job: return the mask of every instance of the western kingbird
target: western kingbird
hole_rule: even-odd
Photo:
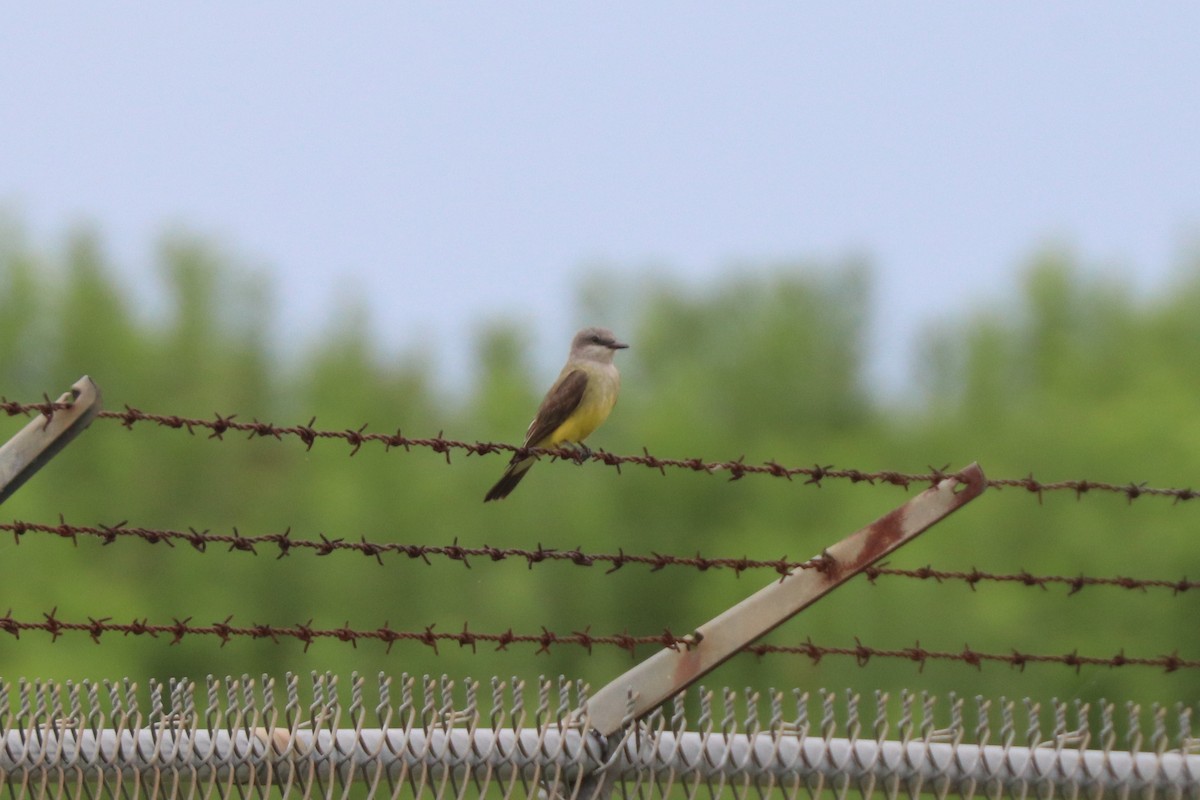
[[[590,327],[578,332],[573,339],[568,359],[554,384],[546,395],[528,428],[523,447],[552,448],[564,443],[581,444],[606,419],[617,401],[621,379],[612,359],[616,350],[627,348],[627,344],[617,341],[612,332],[606,328]],[[504,498],[513,490],[536,461],[536,457],[515,453],[501,478],[485,496],[484,502]]]

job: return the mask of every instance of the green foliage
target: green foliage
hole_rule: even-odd
[[[1161,296],[1138,302],[1120,282],[1097,279],[1063,253],[1035,258],[1017,298],[926,334],[919,372],[923,403],[912,409],[883,403],[864,381],[864,333],[869,322],[869,273],[854,263],[819,269],[791,264],[697,288],[654,278],[597,281],[584,289],[582,302],[633,344],[619,359],[625,388],[617,411],[589,444],[619,453],[648,449],[658,455],[907,470],[980,461],[991,475],[1188,485],[1200,459],[1199,270],[1193,269]],[[542,462],[508,500],[484,506],[481,496],[503,468],[504,457],[468,458],[368,446],[351,459],[344,443],[225,439],[101,421],[4,505],[2,519],[111,523],[256,534],[291,529],[295,538],[508,546],[765,558],[806,557],[907,499],[901,488],[749,478],[731,483],[720,475]],[[549,376],[533,374],[527,336],[504,322],[477,331],[476,379],[458,398],[439,396],[430,367],[416,355],[381,353],[360,302],[346,301],[317,347],[283,363],[271,344],[271,293],[265,283],[206,243],[177,237],[162,247],[158,274],[166,311],[151,319],[117,280],[94,235],[77,234],[61,255],[33,252],[11,228],[0,239],[0,390],[10,398],[35,400],[89,373],[104,388],[107,406],[207,417],[214,413],[317,426],[518,442]],[[120,540],[109,546],[29,534],[0,545],[0,604],[22,620],[56,609],[62,619],[233,621],[408,630],[540,631],[649,634],[686,631],[772,579],[770,574],[627,567],[609,576],[598,566],[412,560],[386,555],[382,564],[350,554],[207,552]],[[882,577],[876,586],[859,579],[771,635],[773,642],[904,647],[1057,653],[1200,656],[1191,641],[1200,597],[1091,588],[1076,595],[1012,586],[917,583]],[[1200,572],[1194,507],[1150,498],[1131,504],[1116,496],[1034,495],[995,490],[894,557],[895,566],[1175,578]],[[136,677],[318,670],[520,675],[562,672],[600,685],[632,663],[612,648],[493,651],[366,643],[229,642],[106,636],[99,647],[82,634],[27,635],[0,644],[0,673],[54,678]],[[737,657],[707,682],[791,688],[917,689],[1015,695],[1196,701],[1194,674],[1031,666],[1025,670],[876,660],[862,668],[835,656],[822,660]],[[0,418],[0,440],[24,422]]]

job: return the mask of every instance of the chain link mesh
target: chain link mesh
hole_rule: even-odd
[[[915,695],[861,697],[827,692],[699,690],[675,698],[607,740],[591,729],[584,711],[588,687],[565,679],[479,681],[379,676],[378,681],[316,674],[307,682],[297,676],[152,682],[145,691],[128,681],[60,684],[45,681],[0,683],[0,774],[11,797],[378,798],[544,797],[568,800],[607,797],[807,798],[856,796],[1065,797],[1115,795],[1200,797],[1200,755],[1191,728],[1192,708],[1068,704]]]

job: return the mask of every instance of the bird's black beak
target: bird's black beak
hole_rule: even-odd
[[[613,340],[606,345],[613,350],[622,349],[629,349],[629,344]]]

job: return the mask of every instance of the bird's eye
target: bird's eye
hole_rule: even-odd
[[[602,340],[600,336],[596,335],[593,335],[590,340],[593,344],[601,344]]]

